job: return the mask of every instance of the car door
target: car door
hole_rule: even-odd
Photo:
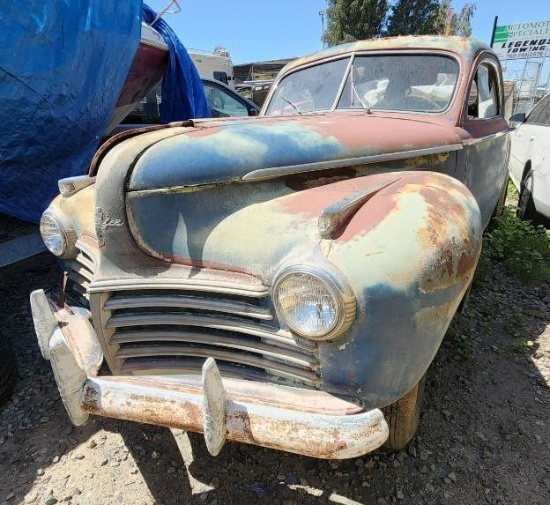
[[[537,149],[546,145],[550,142],[548,135],[550,128],[548,128],[548,116],[550,113],[550,94],[539,102],[530,112],[524,122],[519,124],[511,133],[511,151],[509,168],[511,177],[515,185],[519,188],[524,177],[533,164],[532,157],[537,155]]]
[[[466,138],[464,142],[465,152],[463,172],[461,177],[475,196],[480,208],[483,225],[487,225],[490,219],[502,189],[507,179],[508,168],[509,146],[508,124],[503,115],[502,78],[498,62],[492,55],[486,54],[480,57],[471,74],[469,88],[464,106],[462,126],[466,133]]]

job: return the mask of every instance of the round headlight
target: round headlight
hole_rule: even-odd
[[[310,268],[305,267],[301,268],[293,268],[282,273],[276,281],[273,292],[275,305],[279,316],[292,331],[307,338],[323,340],[333,338],[349,327],[355,314],[355,298],[345,293],[341,285],[334,280],[330,275],[316,271]]]
[[[72,250],[76,241],[75,238],[75,234],[73,230],[69,230],[64,226],[59,218],[52,212],[47,210],[43,214],[40,221],[40,233],[43,241],[47,249],[53,254],[60,257],[65,256]]]

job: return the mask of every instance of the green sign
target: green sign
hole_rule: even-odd
[[[542,58],[550,54],[550,21],[539,21],[537,22],[529,22],[498,26],[496,28],[492,45],[495,51],[501,60],[531,58]]]

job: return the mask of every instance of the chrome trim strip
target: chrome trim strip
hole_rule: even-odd
[[[234,282],[216,280],[216,281],[186,279],[178,278],[170,278],[160,279],[156,277],[152,279],[114,279],[94,281],[91,285],[89,289],[91,293],[98,293],[107,291],[111,292],[133,290],[171,290],[176,289],[198,291],[236,295],[247,297],[264,297],[268,295],[268,289],[262,285],[241,284]]]
[[[359,157],[325,161],[313,163],[260,169],[249,172],[242,177],[242,180],[247,182],[271,179],[306,172],[370,164],[398,160],[403,160],[421,156],[445,153],[458,150],[463,149],[463,143],[414,150],[404,151]]]
[[[87,256],[84,254],[80,253],[76,256],[75,261],[81,265],[81,267],[87,269],[93,277],[93,274],[95,269],[95,265],[93,261]]]
[[[383,189],[401,179],[401,177],[397,177],[388,181],[367,187],[362,190],[357,192],[326,207],[322,212],[318,219],[318,226],[320,234],[323,239],[330,239],[334,233],[338,231],[370,198]]]
[[[195,374],[200,373],[204,360],[197,358],[186,358],[183,357],[174,359],[130,358],[124,361],[120,371],[124,374],[134,374],[145,375],[150,374],[157,375],[161,370],[163,374],[177,372],[175,375]],[[316,373],[291,367],[287,370],[279,369],[275,371],[271,370],[267,371],[265,367],[244,368],[220,362],[217,364],[224,376],[239,378],[245,378],[255,380],[265,380],[265,373],[271,373],[280,377],[287,378],[291,380],[299,380],[304,383],[318,388],[320,384],[320,378]]]
[[[110,339],[110,342],[118,344],[132,344],[162,342],[198,343],[217,346],[239,348],[251,352],[273,352],[274,349],[287,350],[295,354],[299,354],[305,357],[314,358],[309,349],[304,349],[293,342],[272,344],[265,342],[255,342],[242,337],[238,337],[226,336],[222,339],[215,335],[200,333],[196,331],[162,330],[147,331],[143,330],[135,330],[133,331],[124,331],[115,333]]]
[[[70,269],[69,274],[69,278],[73,275],[83,278],[87,281],[91,282],[93,277],[93,271],[82,263],[76,260],[66,261],[66,266]]]
[[[243,323],[242,321],[217,317],[197,316],[190,314],[168,313],[141,313],[137,314],[121,314],[110,317],[105,326],[107,329],[112,328],[118,328],[131,326],[154,325],[196,326],[235,332],[254,336],[280,342],[287,344],[295,342],[292,335],[289,331],[266,327],[259,327],[256,325]],[[304,341],[304,348],[315,348],[315,343]]]
[[[464,146],[471,146],[481,142],[483,142],[497,139],[508,134],[508,130],[501,131],[492,134],[477,138],[472,138],[463,140]],[[488,118],[484,119],[480,119],[481,121],[486,120],[492,120],[495,118]]]
[[[264,320],[273,320],[274,316],[269,309],[264,308],[253,305],[240,302],[223,301],[176,294],[172,295],[161,295],[157,296],[145,295],[139,295],[117,296],[110,299],[105,303],[104,308],[109,310],[164,307],[186,309],[190,309],[205,310],[228,313],[248,317],[252,317]]]
[[[263,367],[264,363],[272,361],[261,357],[264,356],[269,356],[278,360],[286,361],[294,365],[308,369],[314,368],[319,363],[315,360],[308,360],[306,355],[290,352],[286,354],[274,352],[277,347],[270,347],[264,345],[265,349],[255,348],[251,346],[242,345],[237,347],[225,346],[230,348],[229,350],[204,347],[199,341],[198,345],[190,346],[166,345],[160,345],[153,343],[133,347],[123,346],[116,352],[115,357],[123,359],[142,357],[171,356],[182,356],[206,358],[211,357],[222,360],[254,366]],[[241,350],[249,351],[260,356],[253,356],[241,353]]]
[[[78,239],[75,246],[79,252],[76,257],[78,261],[81,254],[91,263],[91,270],[94,274],[97,267],[97,250],[94,250],[85,243],[82,240]],[[87,263],[81,262],[85,265]]]

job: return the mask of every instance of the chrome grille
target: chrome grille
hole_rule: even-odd
[[[65,285],[65,295],[68,299],[69,305],[76,305],[88,307],[89,303],[89,298],[88,289],[93,278],[95,267],[95,263],[92,256],[77,242],[78,253],[75,259],[65,261],[66,284]]]
[[[273,380],[276,375],[283,383],[287,379],[313,385],[319,382],[319,367],[316,343],[303,339],[296,339],[289,331],[279,328],[266,290],[212,289],[212,285],[198,289],[190,286],[180,289],[154,289],[150,283],[146,289],[121,289],[102,293],[99,297],[101,323],[107,359],[114,373],[139,374],[170,373],[178,374],[199,373],[206,358],[213,357],[224,374],[242,377]]]

